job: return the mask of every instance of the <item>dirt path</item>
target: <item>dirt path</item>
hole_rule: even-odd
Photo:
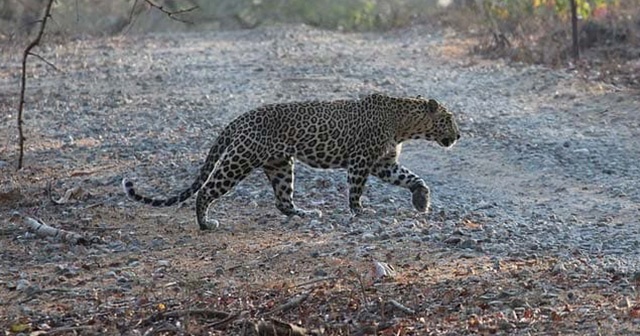
[[[21,222],[4,216],[0,247],[0,325],[26,325],[30,330],[79,326],[87,333],[145,332],[152,328],[172,328],[196,334],[240,334],[240,318],[224,326],[212,327],[203,316],[161,317],[159,312],[203,308],[239,313],[251,320],[272,316],[310,328],[325,328],[324,334],[354,334],[380,322],[399,335],[498,333],[628,334],[640,331],[640,187],[640,95],[623,89],[577,79],[575,74],[528,66],[511,66],[466,55],[467,40],[423,27],[385,34],[343,34],[289,26],[237,32],[97,39],[49,47],[43,54],[65,72],[56,72],[41,65],[33,69],[29,88],[26,169],[16,174],[10,166],[15,162],[13,105],[17,105],[19,61],[15,55],[3,55],[0,62],[0,107],[9,111],[0,115],[1,210],[4,215],[15,209],[62,228],[101,237],[107,244],[81,248],[43,240],[27,233]],[[194,223],[193,200],[178,208],[152,209],[127,201],[118,186],[123,176],[134,179],[145,192],[165,193],[189,185],[218,131],[237,115],[265,103],[313,99],[353,98],[376,91],[437,98],[458,116],[464,137],[451,151],[423,141],[406,144],[401,161],[428,181],[433,193],[433,211],[426,217],[413,214],[408,193],[371,178],[365,201],[379,212],[379,218],[348,220],[344,171],[324,172],[297,166],[296,197],[300,206],[321,209],[325,215],[321,220],[283,220],[273,206],[271,191],[261,173],[255,173],[212,209],[222,226],[219,232],[202,234]],[[85,194],[60,206],[47,201],[46,184],[51,180],[57,197],[72,187],[80,186]],[[398,273],[394,279],[372,281],[374,260],[394,265]],[[289,311],[271,311],[299,293],[309,293],[307,300]],[[410,307],[415,314],[399,309],[392,299]]]

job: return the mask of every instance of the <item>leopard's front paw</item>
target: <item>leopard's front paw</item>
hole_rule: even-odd
[[[351,208],[350,211],[353,217],[362,217],[371,216],[376,214],[376,211],[370,208],[358,207],[360,208]]]
[[[428,212],[430,204],[430,190],[426,187],[419,187],[412,192],[412,203],[415,209],[420,212],[424,213]]]
[[[220,224],[218,220],[212,219],[208,219],[199,223],[199,226],[200,230],[205,231],[213,230],[218,229]]]

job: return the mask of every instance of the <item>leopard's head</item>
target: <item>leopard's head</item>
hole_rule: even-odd
[[[416,98],[406,99],[402,102],[404,106],[405,114],[400,133],[399,140],[412,139],[422,139],[435,141],[440,145],[444,147],[451,147],[460,137],[459,129],[452,113],[434,99],[425,99],[420,96]]]
[[[456,141],[460,139],[460,131],[452,113],[434,99],[429,99],[424,102],[425,112],[432,121],[432,127],[430,137],[439,144],[444,147],[451,147]]]

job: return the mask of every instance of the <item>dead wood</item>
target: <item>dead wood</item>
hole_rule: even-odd
[[[269,312],[268,311],[267,315],[272,314],[279,312],[286,312],[298,306],[307,299],[309,298],[310,292],[307,292],[291,299],[287,302],[275,308]]]
[[[271,319],[268,321],[261,320],[257,325],[258,335],[261,336],[280,336],[284,335],[291,336],[303,336],[311,334],[305,329],[294,325],[293,324],[280,321],[273,319]]]
[[[12,216],[16,217],[21,218],[30,230],[34,232],[37,236],[46,237],[50,237],[57,238],[63,241],[74,244],[87,245],[91,244],[95,239],[88,239],[81,235],[77,233],[61,229],[54,228],[43,222],[27,216],[23,216],[23,215],[17,212],[13,212]]]
[[[71,334],[76,334],[76,333],[90,330],[93,327],[89,326],[74,326],[70,327],[63,327],[52,329],[46,332],[44,335],[52,335]]]
[[[394,326],[396,324],[392,321],[386,321],[388,322],[383,322],[378,324],[366,326],[363,327],[358,331],[354,334],[359,336],[366,335],[375,335],[379,333],[381,331],[383,331],[390,328]]]
[[[140,321],[138,324],[143,326],[152,324],[153,323],[164,319],[195,315],[211,319],[227,319],[232,315],[226,312],[207,309],[187,309],[185,310],[178,310],[166,312],[159,312],[153,315],[146,319]]]

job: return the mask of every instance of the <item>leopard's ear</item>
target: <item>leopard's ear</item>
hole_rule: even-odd
[[[423,96],[422,95],[418,95],[417,94],[416,99],[423,99]]]
[[[427,103],[427,110],[431,113],[436,113],[439,107],[439,103],[436,100],[432,99],[429,99]]]

